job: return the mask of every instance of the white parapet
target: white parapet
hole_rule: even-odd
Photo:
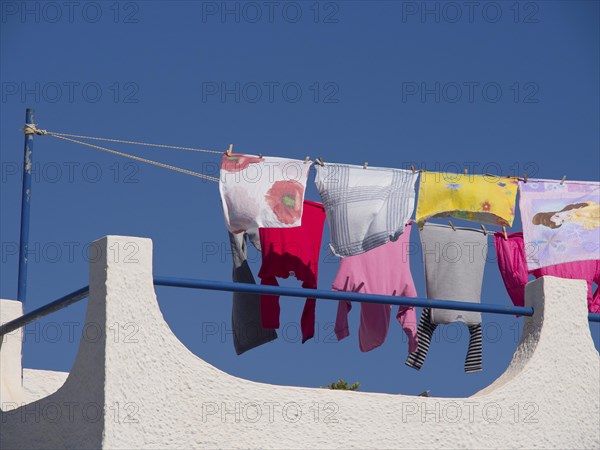
[[[100,334],[94,339],[82,338],[75,363],[64,384],[55,392],[34,402],[19,403],[28,397],[20,383],[20,335],[14,334],[1,348],[2,411],[0,415],[0,449],[61,448],[397,448],[600,448],[600,359],[592,341],[587,320],[586,282],[544,277],[530,283],[526,290],[526,304],[536,309],[533,317],[525,319],[523,335],[508,370],[491,385],[470,398],[442,398],[339,391],[260,384],[228,375],[195,356],[174,336],[159,310],[152,280],[152,243],[149,239],[109,236],[95,242],[101,256],[90,263],[90,293],[85,324],[97,324]],[[121,325],[120,336],[129,336],[131,324],[136,325],[133,339],[107,339],[107,329],[114,335],[114,324]],[[129,249],[136,249],[134,258],[118,258]],[[0,315],[3,322],[14,318],[14,312]],[[12,302],[2,300],[2,310]],[[522,409],[515,419],[515,405]]]

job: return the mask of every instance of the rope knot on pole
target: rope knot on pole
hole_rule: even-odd
[[[36,124],[30,123],[32,124],[25,124],[25,126],[23,130],[26,135],[34,134],[39,135],[47,135],[48,133],[47,131],[42,129],[37,129]]]

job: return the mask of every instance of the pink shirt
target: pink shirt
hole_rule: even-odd
[[[342,258],[337,274],[332,286],[333,290],[406,297],[416,297],[416,291],[409,264],[409,243],[411,222],[396,241],[387,243],[361,254]],[[391,305],[384,305],[368,303],[361,303],[359,338],[360,351],[366,352],[378,347],[385,341],[389,327],[391,312]],[[410,353],[417,350],[416,314],[414,307],[399,306],[396,317],[408,337]],[[350,301],[339,301],[335,329],[336,335],[339,341],[349,335],[348,322],[348,314],[352,306]]]

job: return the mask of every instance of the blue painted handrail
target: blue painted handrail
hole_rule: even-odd
[[[423,298],[411,298],[314,289],[293,288],[207,280],[166,277],[154,277],[154,286],[176,287],[224,291],[274,295],[304,298],[308,297],[329,300],[345,300],[381,304],[427,307],[433,307],[444,309],[511,315],[528,316],[533,315],[533,308],[527,307],[506,306],[443,300],[434,300]],[[7,323],[0,327],[0,336],[7,334],[20,328],[27,324],[79,301],[89,296],[89,286],[86,286]],[[590,322],[600,322],[600,314],[589,313],[588,318]]]
[[[330,300],[346,300],[360,302],[409,306],[432,307],[444,309],[492,313],[501,314],[531,316],[534,308],[526,307],[505,306],[445,300],[433,300],[425,298],[412,298],[338,291],[317,289],[291,288],[284,287],[206,280],[165,277],[154,277],[154,284],[158,286],[184,287],[189,288],[274,295],[307,298],[316,298]]]
[[[89,286],[86,286],[43,306],[21,316],[1,326],[0,327],[0,336],[7,334],[47,315],[64,308],[85,298],[89,295]]]

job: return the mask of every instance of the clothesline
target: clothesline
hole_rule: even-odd
[[[189,175],[202,179],[214,182],[219,183],[219,178],[145,158],[118,151],[81,141],[80,139],[85,139],[150,147],[216,154],[221,154],[232,155],[232,144],[226,151],[150,143],[130,140],[98,137],[49,131],[37,128],[35,124],[26,124],[24,130],[26,134],[48,135],[55,138],[85,146],[109,153],[170,170]],[[499,178],[513,179],[527,183],[528,179],[526,173],[523,178],[516,176],[503,176],[486,173],[484,176]],[[505,240],[507,239],[506,227],[502,226],[502,231],[488,231],[483,224],[480,229],[485,235],[497,233],[502,234]],[[563,176],[561,180],[535,180],[540,181],[564,184],[567,176]],[[438,174],[442,172],[430,172],[424,169],[415,170],[414,165],[411,165],[412,172],[429,173],[434,173]],[[322,156],[316,158],[315,163],[324,168],[325,163]],[[444,173],[445,175],[454,176],[468,175],[466,168],[463,174]],[[449,219],[449,224],[454,231],[458,230]],[[368,161],[363,164],[364,169],[368,169]],[[307,156],[304,162],[309,162],[311,157]],[[476,229],[462,227],[466,229],[481,231]],[[582,184],[576,182],[570,181],[571,184]],[[257,155],[262,158],[262,153]]]
[[[165,148],[192,151],[218,153],[224,153],[220,151],[169,146],[158,144],[141,143],[141,142],[92,137],[52,132],[38,129],[28,123],[25,128],[30,130],[34,133],[40,135],[45,135],[85,146],[113,154],[167,169],[215,182],[219,182],[218,178],[196,172],[156,161],[136,156],[88,143],[70,138],[73,137],[84,138],[105,141],[125,143]]]
[[[104,138],[81,135],[62,133],[38,129],[33,124],[26,124],[25,127],[28,128],[36,134],[41,135],[49,135],[57,137],[60,136],[73,138],[93,140],[127,144],[161,148],[165,148],[188,151],[222,154],[223,150],[218,150],[202,149],[186,147],[158,144],[127,140]]]
[[[220,182],[218,178],[185,169],[129,154],[110,149],[78,140],[79,139],[85,139],[145,146],[170,149],[218,154],[222,154],[227,153],[220,150],[214,150],[149,143],[129,140],[96,137],[90,136],[55,132],[39,129],[35,125],[29,124],[25,124],[25,133],[33,133],[39,135],[49,136],[66,141],[78,144],[113,154],[178,172],[215,182]],[[482,230],[466,227],[455,227],[453,223],[449,221],[450,226],[454,229],[466,229],[483,232],[486,235],[495,233],[488,230],[482,225]],[[324,164],[322,157],[319,157],[320,164]],[[506,234],[505,229],[502,233]]]
[[[231,146],[226,150],[204,149],[143,142],[130,140],[109,138],[65,133],[38,129],[35,124],[25,124],[25,134],[46,135],[104,151],[135,160],[171,170],[216,182],[219,182],[218,178],[205,175],[200,173],[132,155],[83,142],[75,139],[84,139],[150,147],[204,153],[217,154],[221,155],[225,153],[230,154]],[[504,176],[486,173],[484,176],[500,178],[507,178],[527,182],[529,177],[526,174],[522,177],[508,175]],[[426,173],[443,173],[441,172],[431,172],[424,169],[417,169],[412,165],[411,170]],[[315,159],[315,163],[323,166],[325,163],[321,156]],[[544,180],[544,181],[565,183],[566,176],[559,180]],[[443,172],[447,175],[462,175],[447,172]],[[368,164],[366,161],[363,166],[368,169]],[[467,175],[466,169],[463,175]]]

